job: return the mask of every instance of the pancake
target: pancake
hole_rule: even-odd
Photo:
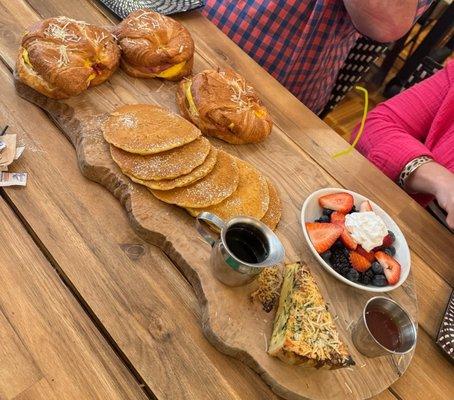
[[[162,190],[170,190],[175,188],[182,187],[189,185],[203,178],[210,173],[213,169],[216,163],[218,155],[218,149],[212,147],[204,163],[197,167],[188,174],[187,175],[183,175],[174,179],[164,180],[142,180],[138,179],[131,175],[125,174],[133,181],[140,184],[146,186],[151,189]]]
[[[102,130],[105,140],[116,147],[124,150],[128,152],[144,155],[158,153],[182,146],[193,141],[198,138],[201,134],[200,130],[183,118],[163,108],[149,104],[135,104],[133,105],[125,105],[112,112],[102,126]]]
[[[268,208],[269,202],[268,184],[265,177],[256,169],[248,163],[240,159],[236,159],[239,170],[239,183],[235,192],[222,202],[212,206],[204,208],[188,208],[187,210],[193,217],[197,216],[200,212],[207,211],[215,214],[225,221],[237,216],[249,216],[260,220],[265,214]]]
[[[216,164],[211,172],[203,178],[187,186],[164,191],[160,190],[150,190],[158,199],[167,203],[175,204],[181,207],[190,208],[198,208],[207,207],[219,203],[228,197],[236,190],[239,180],[239,176],[238,167],[235,160],[232,156],[219,149],[218,158]]]
[[[280,220],[282,212],[282,206],[279,194],[274,186],[268,178],[266,180],[268,185],[269,193],[269,204],[268,209],[266,213],[261,220],[264,223],[270,228],[274,230],[277,226]]]
[[[211,146],[209,140],[203,137],[201,137],[183,146],[163,152],[147,155],[141,155],[127,152],[111,145],[110,148],[112,158],[124,173],[135,177],[142,180],[152,180],[173,179],[189,173],[204,162],[210,151]]]

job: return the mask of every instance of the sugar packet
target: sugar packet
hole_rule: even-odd
[[[27,173],[18,173],[0,172],[0,187],[13,186],[26,186],[27,180]]]

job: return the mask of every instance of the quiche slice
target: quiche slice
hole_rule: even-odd
[[[286,363],[293,365],[302,365],[308,367],[335,369],[350,366],[355,364],[348,351],[347,347],[341,340],[332,316],[329,311],[315,280],[308,268],[299,262],[285,265],[284,279],[281,291],[279,306],[276,314],[270,346],[267,352],[272,356],[277,357]]]

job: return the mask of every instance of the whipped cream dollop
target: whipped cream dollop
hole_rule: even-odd
[[[370,251],[374,248],[382,245],[384,237],[389,233],[383,220],[378,215],[371,211],[367,212],[357,212],[346,215],[345,226],[348,231],[356,242],[362,246],[366,251]]]

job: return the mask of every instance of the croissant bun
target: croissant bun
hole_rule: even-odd
[[[149,10],[140,9],[132,13],[118,25],[114,29],[113,33],[117,38],[122,51],[121,65],[125,72],[134,77],[151,78],[160,78],[170,80],[178,80],[190,74],[193,66],[194,44],[189,32],[181,23],[170,18]]]
[[[16,74],[21,81],[44,95],[56,99],[62,99],[80,94],[90,86],[98,85],[108,79],[116,69],[119,63],[120,51],[112,34],[103,28],[62,16],[38,21],[30,27],[22,39],[16,63]]]
[[[230,143],[239,144],[258,142],[264,139],[270,134],[273,124],[269,113],[263,105],[254,90],[241,75],[231,70],[220,70],[206,70],[180,82],[177,92],[177,102],[183,116],[197,126],[204,134],[216,137]]]

